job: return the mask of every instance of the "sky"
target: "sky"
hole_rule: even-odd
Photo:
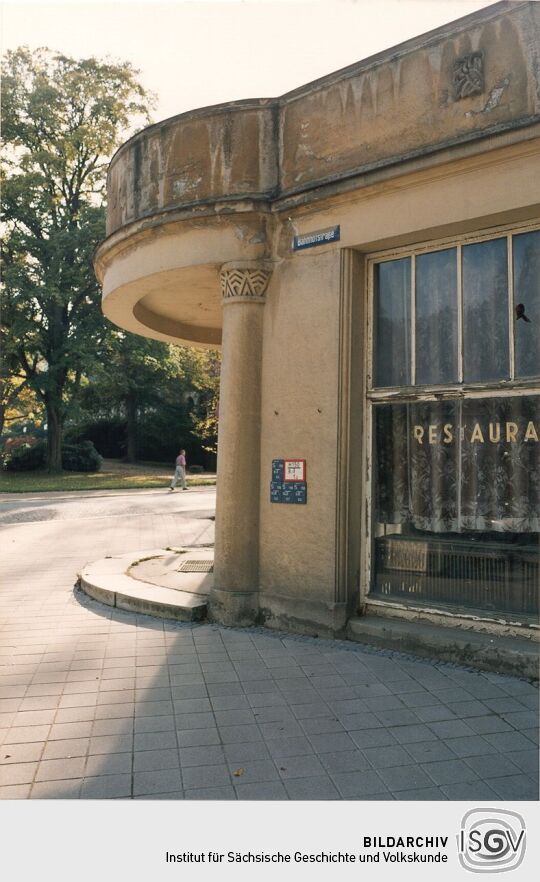
[[[32,48],[43,46],[77,58],[92,56],[130,61],[139,71],[142,84],[157,95],[157,105],[152,117],[156,121],[195,108],[238,99],[276,97],[303,84],[481,8],[491,5],[490,0],[279,0],[168,0],[117,0],[111,3],[100,0],[68,0],[58,3],[17,0],[3,0],[2,5],[2,52],[24,44]]]

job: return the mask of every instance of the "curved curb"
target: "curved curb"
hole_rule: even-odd
[[[207,596],[159,586],[132,578],[127,573],[131,567],[145,559],[168,555],[171,551],[164,549],[155,549],[105,558],[84,566],[79,575],[79,583],[82,590],[93,599],[112,607],[178,621],[191,622],[201,621],[207,617]]]

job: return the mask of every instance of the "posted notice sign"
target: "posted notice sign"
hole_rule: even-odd
[[[283,478],[284,482],[306,482],[306,459],[284,459],[284,476]]]

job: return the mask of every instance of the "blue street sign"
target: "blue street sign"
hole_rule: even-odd
[[[293,251],[303,250],[309,248],[341,240],[340,239],[340,226],[338,225],[333,227],[305,234],[295,235],[293,239]]]

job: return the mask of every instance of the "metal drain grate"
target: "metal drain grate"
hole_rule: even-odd
[[[182,563],[176,572],[187,573],[208,573],[213,572],[213,560],[187,560]]]

